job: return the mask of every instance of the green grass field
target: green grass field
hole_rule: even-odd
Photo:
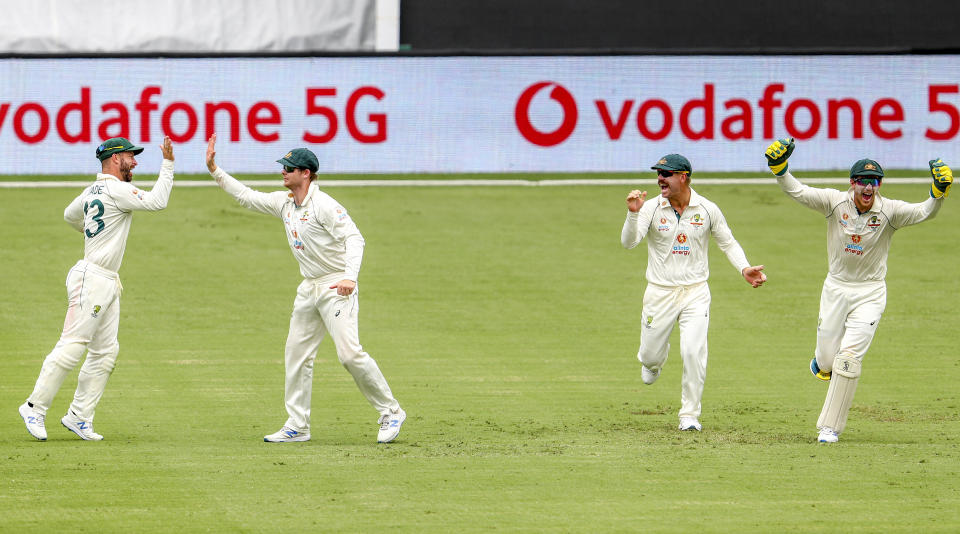
[[[825,222],[770,186],[693,186],[720,205],[751,262],[766,264],[769,282],[752,290],[714,246],[712,253],[710,358],[700,434],[676,431],[681,366],[675,330],[671,356],[657,384],[644,387],[636,359],[646,246],[626,252],[619,244],[627,187],[327,188],[348,208],[368,242],[361,277],[361,338],[410,416],[395,444],[376,445],[376,417],[325,340],[315,368],[312,442],[268,445],[261,438],[284,423],[282,351],[298,273],[278,220],[244,210],[218,188],[175,188],[167,211],[136,214],[121,273],[123,281],[119,362],[97,412],[96,427],[106,440],[84,443],[58,424],[76,386],[76,370],[64,384],[49,414],[47,443],[32,440],[17,414],[63,324],[66,270],[82,255],[82,239],[61,220],[77,189],[0,189],[3,253],[0,329],[0,532],[283,532],[477,532],[957,532],[960,528],[960,419],[958,338],[953,307],[960,289],[956,247],[960,237],[960,199],[950,198],[936,220],[898,232],[889,261],[887,310],[866,362],[847,430],[835,446],[817,445],[815,426],[826,387],[805,368],[813,351],[820,286],[826,270]],[[925,199],[926,186],[886,184],[884,195],[914,201]]]

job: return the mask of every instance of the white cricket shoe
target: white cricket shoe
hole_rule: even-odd
[[[654,383],[658,378],[660,374],[660,369],[653,371],[649,369],[644,365],[641,364],[642,368],[641,375],[642,380],[645,384],[650,385]]]
[[[84,421],[71,412],[69,412],[60,420],[63,426],[77,435],[84,440],[93,441],[99,441],[104,439],[103,436],[94,431],[92,422]]]
[[[44,423],[45,419],[45,415],[30,407],[26,401],[19,408],[19,413],[23,419],[29,433],[36,439],[43,441],[47,440],[47,434]]]
[[[277,432],[269,435],[264,436],[264,441],[276,443],[281,442],[302,442],[309,441],[311,437],[309,432],[300,432],[285,425],[282,429]]]
[[[823,443],[834,443],[839,441],[838,433],[829,427],[824,427],[826,428],[821,429],[818,436],[818,442]]]
[[[387,443],[391,442],[399,435],[401,427],[406,418],[406,413],[402,408],[398,408],[398,410],[394,413],[383,415],[379,418],[378,422],[380,426],[377,439],[377,443]]]
[[[687,417],[680,418],[679,430],[684,431],[688,431],[692,430],[701,431],[702,427],[696,418]]]

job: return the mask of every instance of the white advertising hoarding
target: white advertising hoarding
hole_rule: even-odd
[[[843,169],[862,156],[876,159],[887,168],[923,168],[931,157],[960,161],[960,56],[719,56],[701,57],[608,56],[564,57],[451,57],[0,59],[0,174],[49,174],[93,172],[95,146],[106,137],[123,136],[148,149],[140,158],[140,172],[159,169],[159,143],[165,133],[173,138],[179,172],[202,172],[206,138],[218,132],[218,161],[231,172],[276,172],[276,160],[293,147],[308,146],[319,155],[322,172],[340,173],[644,171],[663,154],[680,151],[692,161],[695,170],[730,171],[765,170],[763,150],[774,137],[797,137],[796,167],[806,169]]]
[[[398,22],[381,17],[381,4],[387,0],[193,0],[125,0],[122,5],[102,5],[87,1],[59,0],[0,0],[0,51],[7,53],[218,53],[347,51],[374,50],[380,23],[385,24],[384,31],[398,26]]]

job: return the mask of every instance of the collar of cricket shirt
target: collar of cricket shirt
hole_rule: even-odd
[[[316,188],[317,191],[319,188],[314,181],[310,181],[312,182],[309,184],[307,192],[301,204],[297,204],[295,196],[292,192],[288,193],[289,200],[295,205],[293,206],[298,209],[306,205],[308,201]]]

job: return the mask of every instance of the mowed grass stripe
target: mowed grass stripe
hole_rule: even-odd
[[[46,444],[30,440],[15,410],[32,388],[43,357],[55,343],[63,321],[66,271],[82,254],[82,239],[62,221],[62,211],[76,191],[5,189],[0,221],[5,229],[0,341],[0,398],[8,416],[0,418],[0,512],[4,531],[55,529],[67,516],[79,532],[204,530],[222,532],[274,530],[367,531],[384,527],[403,532],[442,531],[697,531],[901,532],[922,525],[925,532],[956,532],[958,454],[957,335],[943,319],[960,288],[954,270],[960,217],[949,199],[936,220],[898,231],[890,258],[887,310],[867,358],[850,421],[839,447],[817,446],[814,426],[826,388],[805,369],[814,347],[819,291],[826,269],[824,221],[769,185],[718,186],[694,183],[695,189],[720,205],[751,262],[766,264],[769,283],[759,290],[749,289],[718,249],[712,247],[710,360],[699,435],[676,432],[680,371],[677,332],[662,377],[652,388],[641,385],[637,360],[646,249],[622,250],[625,186],[327,188],[349,210],[367,241],[361,278],[361,342],[378,362],[410,416],[396,444],[376,446],[376,418],[325,340],[315,367],[312,442],[272,446],[261,439],[284,423],[282,346],[299,273],[277,220],[243,210],[216,188],[174,189],[167,211],[136,214],[124,261],[119,362],[95,419],[104,443],[82,443],[58,425],[77,381],[75,370],[54,401]],[[885,195],[919,202],[928,195],[926,186],[886,183]]]

